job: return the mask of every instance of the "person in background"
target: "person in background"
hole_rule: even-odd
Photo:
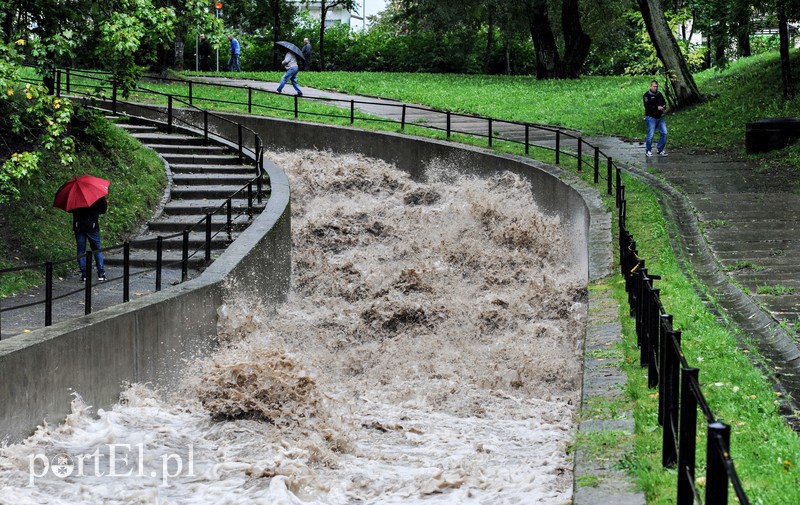
[[[200,41],[198,46],[199,66],[199,71],[211,71],[209,60],[212,53],[212,49],[210,44],[203,33],[198,36]]]
[[[653,80],[650,85],[650,89],[643,95],[643,100],[645,111],[645,119],[647,127],[646,142],[646,157],[652,157],[652,142],[656,128],[659,132],[659,139],[657,145],[657,151],[662,156],[667,156],[665,149],[667,134],[667,128],[663,115],[666,110],[667,106],[664,96],[658,90],[658,85],[657,81]]]
[[[106,281],[106,276],[104,266],[104,257],[102,252],[99,222],[99,215],[104,214],[107,210],[107,201],[104,196],[88,207],[76,208],[71,211],[73,218],[73,229],[76,240],[79,267],[81,272],[81,280],[86,281],[87,274],[86,267],[86,259],[85,254],[88,241],[95,258],[98,275],[98,281]]]
[[[287,69],[278,86],[277,92],[281,93],[287,81],[291,80],[291,82],[298,96],[303,96],[302,90],[298,87],[297,76],[299,70],[297,58],[292,51],[286,51],[286,54],[281,64]]]
[[[238,41],[232,34],[228,34],[227,36],[230,42],[230,57],[228,63],[228,71],[232,72],[235,67],[237,72],[241,72],[239,61],[240,51],[240,45]]]
[[[304,64],[303,69],[306,71],[310,70],[311,66],[312,47],[311,46],[308,38],[304,38],[304,45],[302,48],[302,52],[304,60]]]

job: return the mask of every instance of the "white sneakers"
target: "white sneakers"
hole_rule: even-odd
[[[652,152],[650,151],[646,151],[646,157],[652,157]]]
[[[658,151],[658,154],[664,157],[668,156],[667,155],[666,151],[664,150],[660,151]]]

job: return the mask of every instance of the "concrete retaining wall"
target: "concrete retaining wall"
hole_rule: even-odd
[[[134,301],[0,342],[0,437],[15,441],[28,436],[43,419],[58,424],[70,411],[71,392],[78,392],[88,404],[104,409],[117,402],[122,382],[149,382],[162,387],[175,379],[185,358],[207,353],[212,347],[210,336],[216,334],[217,309],[225,300],[233,297],[272,307],[284,300],[288,291],[291,262],[290,198],[287,177],[277,166],[267,164],[273,193],[264,212],[199,278]],[[610,241],[610,221],[593,189],[577,184],[576,189],[559,180],[559,170],[527,159],[499,155],[449,142],[426,140],[398,134],[381,133],[273,119],[228,114],[259,133],[269,149],[318,148],[340,153],[358,152],[393,163],[417,178],[424,178],[426,166],[437,160],[471,173],[486,174],[502,169],[520,173],[531,180],[534,192],[542,210],[559,216],[570,234],[572,256],[579,274],[591,278],[607,275],[611,262]],[[236,138],[234,127],[212,118],[213,129]]]

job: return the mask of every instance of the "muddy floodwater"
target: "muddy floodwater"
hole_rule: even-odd
[[[62,424],[45,424],[25,442],[0,447],[0,503],[221,504],[569,504],[572,497],[572,453],[580,391],[581,354],[586,310],[586,283],[571,276],[566,237],[572,232],[538,210],[526,180],[508,172],[484,179],[459,175],[459,167],[431,167],[422,183],[378,160],[311,151],[268,154],[288,173],[292,190],[293,267],[290,298],[275,314],[262,311],[256,300],[229,300],[220,309],[220,346],[214,357],[188,361],[186,378],[165,392],[137,384],[125,388],[121,403],[106,411],[84,405],[77,390],[72,413]]]

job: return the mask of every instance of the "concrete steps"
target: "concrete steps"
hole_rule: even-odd
[[[149,222],[141,234],[131,242],[130,265],[136,268],[152,268],[156,266],[157,237],[162,236],[162,266],[180,264],[183,252],[182,232],[188,229],[189,267],[195,269],[205,268],[206,215],[211,212],[211,259],[218,257],[225,249],[266,205],[266,195],[259,204],[256,195],[256,185],[252,186],[253,209],[248,213],[248,190],[241,190],[255,175],[254,163],[248,158],[240,159],[238,152],[227,145],[207,140],[203,136],[183,133],[166,133],[153,126],[129,120],[116,123],[143,144],[158,152],[166,162],[172,175],[168,201],[157,218]],[[121,265],[123,261],[122,253],[108,253],[105,260],[108,265]],[[235,195],[231,200],[231,226],[228,230],[226,201],[231,195]],[[266,182],[262,189],[268,194],[269,188]]]

